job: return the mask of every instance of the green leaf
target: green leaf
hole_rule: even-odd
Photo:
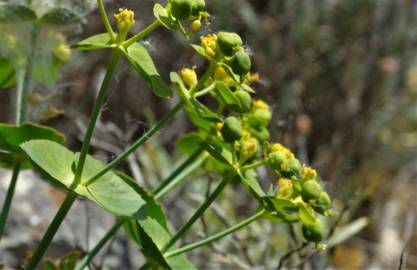
[[[208,143],[204,141],[199,145],[205,150],[213,157],[217,160],[227,165],[232,166],[233,166],[232,157],[232,153],[220,144]]]
[[[303,223],[308,225],[310,224],[314,224],[316,223],[316,219],[314,215],[314,211],[311,209],[309,209],[307,205],[303,203],[299,203],[298,206],[298,211],[297,213],[300,219]]]
[[[144,47],[138,43],[135,43],[130,46],[124,52],[132,65],[142,78],[157,96],[164,98],[168,98],[172,96],[172,91],[165,83],[160,76],[154,64],[152,59]]]
[[[32,164],[25,158],[20,154],[5,152],[0,151],[0,168],[4,168],[11,169],[15,166],[16,162],[20,162],[20,170],[28,169],[32,167]]]
[[[64,8],[53,8],[43,15],[40,19],[40,23],[44,24],[55,25],[63,25],[76,24],[81,22],[81,18],[76,14],[69,10]]]
[[[256,91],[250,86],[244,83],[243,82],[240,86],[242,89],[250,93],[256,93]]]
[[[70,252],[62,257],[60,260],[59,266],[59,270],[71,270],[75,269],[76,263],[80,256],[80,253],[76,252]]]
[[[76,44],[71,46],[72,49],[83,50],[96,50],[100,49],[116,47],[116,44],[112,43],[112,42],[108,33],[104,33],[95,35],[83,40]]]
[[[240,108],[241,106],[240,102],[239,101],[235,96],[227,84],[221,81],[217,81],[216,84],[216,88],[217,92],[222,99],[227,105],[232,107],[233,108]]]
[[[177,140],[176,145],[177,149],[183,153],[187,154],[191,154],[195,152],[200,146],[201,142],[203,142],[203,138],[196,132],[192,132],[184,135]]]
[[[290,200],[286,199],[282,199],[274,197],[267,197],[269,201],[271,201],[277,211],[296,211],[297,209],[297,204],[296,204]]]
[[[233,72],[232,68],[228,65],[224,63],[221,63],[221,65],[229,76],[231,76],[236,83],[240,83],[240,77]]]
[[[241,179],[244,184],[258,199],[266,195],[256,178],[256,172],[254,176],[249,170],[244,173],[243,175],[240,171],[239,174],[239,175]]]
[[[220,122],[222,121],[219,115],[210,110],[210,109],[201,103],[196,99],[195,98],[191,98],[190,101],[191,105],[196,113],[202,117],[202,118],[212,122]]]
[[[191,105],[189,100],[190,100],[191,97],[188,90],[185,86],[179,74],[175,72],[171,72],[170,75],[171,82],[174,84],[178,94],[179,94],[187,104],[187,105]]]
[[[27,141],[35,139],[45,139],[53,141],[60,143],[64,142],[65,138],[62,134],[55,130],[49,127],[34,124],[30,123],[25,123],[19,126],[0,123],[0,149],[11,152],[21,152],[19,145]]]
[[[174,31],[178,30],[178,24],[179,22],[173,19],[172,16],[169,16],[168,13],[167,9],[165,8],[161,5],[157,3],[157,4],[154,5],[153,9],[153,13],[156,19],[166,28],[170,30]]]
[[[199,45],[193,44],[191,44],[191,46],[197,53],[198,54],[203,57],[209,59],[213,59],[208,55],[207,55],[204,49],[204,48]]]
[[[5,3],[0,3],[0,22],[7,23],[17,23],[25,21],[34,21],[38,18],[35,12],[26,6],[13,4]]]
[[[339,244],[345,241],[353,236],[359,232],[368,225],[369,221],[369,219],[365,217],[361,217],[350,223],[342,227],[339,227],[335,229],[335,233],[334,234],[329,240],[327,244],[329,248],[330,248]]]
[[[45,260],[44,263],[43,269],[46,270],[60,270],[55,264],[53,261],[48,259],[49,260]]]
[[[13,87],[16,83],[16,77],[15,70],[11,63],[11,62],[4,58],[0,58],[0,88],[9,88]]]

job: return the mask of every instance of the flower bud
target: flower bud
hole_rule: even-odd
[[[303,224],[302,230],[304,238],[308,241],[313,242],[317,242],[315,243],[322,241],[324,237],[324,226],[321,220],[317,219],[315,220],[317,221],[311,224]]]
[[[185,68],[180,71],[181,78],[186,86],[191,87],[195,86],[198,82],[197,74],[196,73],[194,69],[186,68]]]
[[[231,61],[231,65],[233,72],[239,75],[244,75],[248,73],[250,71],[251,67],[251,60],[248,54],[244,52],[237,52],[233,57]]]
[[[250,111],[252,102],[252,99],[249,93],[243,90],[239,90],[234,93],[234,96],[239,100],[241,107],[239,111],[243,113],[248,112]]]
[[[229,32],[219,32],[218,35],[218,42],[219,48],[222,53],[227,56],[232,56],[235,52],[243,43],[241,38],[238,34]]]
[[[203,0],[193,0],[192,3],[192,15],[194,16],[198,16],[200,12],[202,12],[204,9],[206,5],[205,1]]]
[[[193,4],[193,1],[191,0],[172,0],[171,3],[171,13],[173,16],[174,17],[179,20],[183,20],[187,19],[191,16]]]
[[[127,33],[128,33],[135,22],[134,17],[134,12],[130,10],[124,9],[119,9],[119,13],[113,15],[116,18],[119,35],[118,39],[121,41],[125,40]]]
[[[313,179],[311,180],[316,180],[317,178],[317,174],[316,170],[313,169],[308,167],[303,167],[303,170],[302,175],[303,179],[308,180]]]
[[[265,102],[263,100],[257,99],[252,102],[252,106],[254,110],[259,109],[269,110],[269,105]]]
[[[317,199],[321,193],[322,191],[322,189],[319,183],[315,180],[308,180],[303,184],[301,193],[303,200],[307,202],[312,199]]]
[[[286,158],[285,154],[279,151],[275,151],[268,154],[268,163],[272,169],[277,170],[281,170],[281,165],[283,165],[287,158]]]
[[[225,142],[233,142],[240,139],[242,136],[242,127],[240,122],[236,117],[230,116],[225,119],[224,124],[221,129],[221,133]]]
[[[218,39],[216,35],[209,35],[207,36],[201,37],[201,45],[205,51],[207,55],[213,58],[215,58],[217,54],[217,39]]]
[[[252,116],[255,126],[261,127],[265,127],[268,126],[269,122],[271,121],[272,115],[271,111],[269,109],[267,110],[261,109],[257,109],[252,112]]]
[[[278,181],[279,188],[278,190],[277,197],[280,198],[289,198],[292,196],[293,190],[293,184],[291,180],[283,178],[280,178]]]
[[[270,146],[270,152],[280,152],[284,154],[287,159],[290,159],[294,158],[294,155],[289,149],[278,143],[275,143]]]
[[[193,32],[200,30],[201,26],[201,21],[199,19],[192,21],[192,23],[190,25],[190,30]]]

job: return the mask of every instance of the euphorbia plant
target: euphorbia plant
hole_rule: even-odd
[[[84,50],[106,49],[111,51],[107,71],[96,99],[80,153],[75,153],[50,140],[31,140],[20,145],[37,169],[47,178],[68,192],[67,196],[25,269],[36,268],[57,230],[77,197],[86,197],[119,218],[116,224],[78,265],[77,269],[83,269],[120,227],[124,227],[127,235],[141,246],[147,262],[142,268],[158,268],[191,269],[195,267],[182,255],[191,250],[208,244],[236,231],[261,217],[277,222],[303,222],[303,237],[321,247],[325,229],[318,215],[330,215],[331,199],[317,181],[317,173],[312,169],[301,164],[291,151],[280,144],[269,142],[268,126],[272,115],[270,108],[264,101],[251,98],[255,91],[251,85],[259,76],[251,72],[251,60],[238,34],[224,31],[200,37],[200,44],[190,44],[193,49],[208,62],[208,66],[201,76],[197,75],[196,67],[170,73],[171,83],[182,100],[176,105],[147,132],[110,163],[105,165],[88,155],[90,143],[102,106],[106,99],[112,76],[121,57],[125,56],[140,76],[157,96],[168,99],[171,95],[171,90],[161,78],[149,54],[139,42],[160,25],[171,31],[178,31],[188,39],[200,29],[202,20],[208,19],[204,0],[170,0],[165,7],[157,3],[154,7],[155,21],[139,33],[129,37],[129,33],[134,23],[134,12],[122,9],[114,15],[117,25],[117,34],[112,28],[105,11],[102,0],[98,0],[99,9],[107,32],[93,36],[74,45],[73,49]],[[197,130],[180,138],[178,145],[191,156],[152,192],[148,192],[125,174],[111,171],[146,141],[183,107]],[[230,183],[243,184],[259,203],[259,210],[254,215],[224,231],[202,240],[177,249],[175,244],[201,216]],[[164,212],[156,200],[185,179],[186,175],[199,167],[218,173],[222,179],[214,190],[184,225],[173,234],[169,230]],[[257,167],[265,166],[278,176],[278,185],[264,191],[257,181]],[[202,96],[209,96],[214,99],[216,108],[208,107],[201,102]]]

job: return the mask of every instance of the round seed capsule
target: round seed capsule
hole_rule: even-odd
[[[177,19],[182,20],[188,19],[191,15],[192,10],[193,2],[192,0],[172,0],[171,3],[171,12],[173,16]]]
[[[240,139],[242,136],[242,127],[240,122],[236,117],[230,116],[225,119],[224,124],[221,130],[221,133],[225,142],[233,142]]]
[[[244,52],[237,52],[233,57],[231,61],[231,65],[233,72],[239,75],[244,75],[248,73],[250,71],[251,67],[251,60],[248,54]]]
[[[322,191],[322,189],[319,183],[315,180],[309,180],[305,182],[302,187],[302,196],[303,200],[307,201],[311,199],[315,199],[318,198]]]
[[[241,112],[246,112],[250,111],[252,102],[252,99],[249,93],[243,90],[239,90],[235,92],[234,95],[239,101],[241,105],[240,113]]]
[[[315,243],[322,241],[324,237],[324,226],[321,220],[317,219],[315,223],[309,224],[303,224],[302,230],[304,238],[308,241],[313,242],[317,242]]]
[[[218,42],[219,48],[222,53],[227,56],[231,56],[234,54],[236,47],[241,46],[243,43],[241,38],[238,34],[229,32],[219,32],[218,35]]]

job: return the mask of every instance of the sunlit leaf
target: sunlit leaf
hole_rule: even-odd
[[[79,50],[93,50],[116,47],[116,45],[112,43],[110,37],[108,33],[104,33],[95,35],[83,40],[76,44],[71,46],[71,48]]]
[[[152,59],[145,48],[141,45],[139,43],[135,43],[128,47],[125,53],[130,62],[134,68],[151,89],[154,93],[156,95],[163,98],[168,98],[172,96],[172,91],[165,83],[160,76],[154,64]]]
[[[53,8],[43,15],[40,19],[40,23],[44,24],[55,25],[63,25],[76,24],[81,22],[81,18],[75,13],[67,9],[63,8]]]
[[[37,17],[34,11],[29,8],[25,6],[21,5],[6,3],[0,3],[0,22],[9,23],[16,23],[24,21],[34,21],[38,18]]]

